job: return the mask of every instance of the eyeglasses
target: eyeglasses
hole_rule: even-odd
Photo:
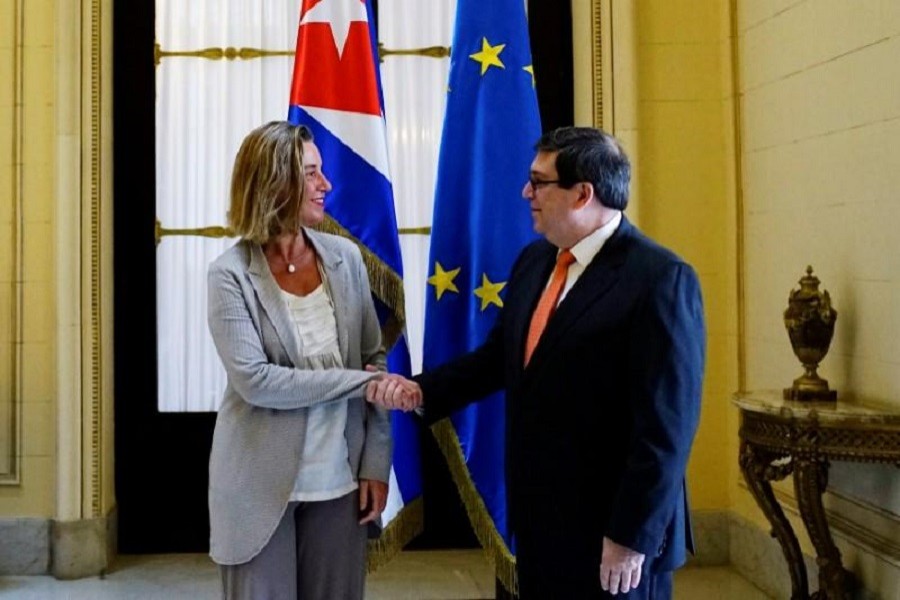
[[[533,177],[529,177],[528,182],[532,189],[535,191],[539,190],[541,186],[559,184],[561,180],[538,180]]]

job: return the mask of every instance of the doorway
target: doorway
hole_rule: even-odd
[[[155,181],[155,0],[114,0],[113,21],[114,252],[115,476],[118,513],[118,548],[123,554],[207,552],[209,536],[207,504],[208,464],[215,413],[161,413],[157,408]],[[544,129],[573,123],[571,32],[570,4],[543,0],[530,0],[529,7],[533,57],[538,83],[538,97]],[[472,548],[478,545],[441,454],[429,430],[419,432],[422,441],[425,530],[410,546],[417,548]]]

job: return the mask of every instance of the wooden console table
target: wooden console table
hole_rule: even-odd
[[[738,393],[733,398],[741,413],[740,440],[740,466],[747,485],[772,527],[772,532],[781,545],[789,568],[792,584],[792,600],[850,599],[849,580],[841,562],[841,556],[833,541],[822,503],[822,496],[827,486],[829,461],[842,461],[890,463],[900,467],[900,408],[852,402],[820,403],[784,401],[780,390]],[[816,552],[819,569],[819,589],[810,597],[805,566],[797,538],[774,494],[770,482],[783,479],[791,473],[800,514]]]

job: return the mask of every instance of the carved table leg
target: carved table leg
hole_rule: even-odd
[[[742,440],[740,451],[740,465],[745,480],[750,490],[772,527],[772,534],[780,543],[788,565],[792,584],[791,600],[807,600],[809,596],[806,570],[797,538],[775,497],[769,480],[781,479],[791,472],[790,466],[774,467],[771,464],[772,457],[758,452],[749,444]]]
[[[812,597],[818,600],[847,600],[851,599],[846,572],[842,566],[840,553],[833,541],[822,503],[822,496],[827,485],[829,464],[826,460],[805,458],[796,460],[794,476],[795,490],[801,515],[817,554],[817,563],[819,567],[819,589]]]

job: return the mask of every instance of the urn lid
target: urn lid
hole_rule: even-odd
[[[819,278],[813,275],[813,269],[811,265],[808,265],[806,269],[806,275],[802,277],[799,281],[801,288],[797,293],[803,296],[810,296],[817,295],[820,282]]]
[[[800,289],[792,290],[789,294],[789,305],[785,313],[785,318],[797,318],[807,310],[812,309],[820,313],[820,317],[826,320],[833,320],[838,314],[831,305],[830,295],[827,290],[819,291],[820,279],[814,275],[812,266],[807,266],[805,275],[799,279]]]

